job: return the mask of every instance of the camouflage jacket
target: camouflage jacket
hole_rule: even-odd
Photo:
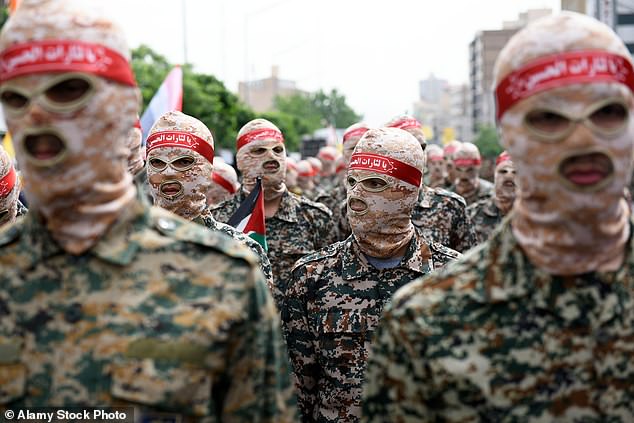
[[[276,310],[254,256],[248,249],[221,233],[209,231],[159,208],[149,208],[136,200],[92,249],[79,256],[66,254],[32,213],[0,231],[0,409],[29,406],[135,406],[137,421],[216,421],[265,422],[294,421],[297,413],[290,373]]]
[[[333,194],[334,194],[332,190],[326,190],[322,187],[316,187],[314,191],[306,196],[309,200],[320,203],[324,205],[332,212],[336,205],[336,199]]]
[[[345,186],[337,186],[332,193],[334,200],[334,205],[332,210],[333,216],[333,222],[335,222],[337,241],[342,241],[348,238],[351,234],[351,230],[347,220],[347,190]]]
[[[494,197],[491,197],[478,201],[467,208],[468,214],[474,226],[478,243],[483,243],[488,239],[495,227],[497,227],[504,217],[494,202]]]
[[[281,309],[282,318],[287,344],[297,381],[300,408],[305,422],[355,422],[359,419],[363,376],[369,345],[383,307],[397,289],[416,278],[426,274],[450,260],[459,257],[459,253],[434,243],[427,245],[421,232],[417,232],[399,265],[394,268],[380,270],[370,265],[352,236],[346,240],[329,246],[298,261],[294,269]]]
[[[397,292],[382,316],[368,364],[364,394],[363,414],[368,422],[402,422],[425,421],[460,422],[634,422],[634,237],[628,241],[625,262],[618,271],[606,273],[593,272],[569,277],[553,276],[532,265],[513,235],[508,217],[488,241],[470,251],[466,256],[429,277],[417,280]]]
[[[274,284],[273,295],[279,308],[294,263],[303,256],[310,254],[334,242],[335,235],[331,220],[331,213],[324,205],[310,201],[302,197],[287,191],[283,196],[278,210],[274,217],[266,219],[266,236],[268,248],[268,256],[272,267]],[[210,210],[217,221],[226,223],[246,197],[246,193],[242,189],[235,197]]]
[[[473,226],[466,212],[466,204],[463,198],[457,194],[440,188],[430,188],[423,185],[419,194],[419,200],[412,213],[412,221],[415,226],[419,227],[428,238],[443,245],[460,252],[465,252],[476,245],[476,238]]]
[[[485,199],[493,195],[494,187],[492,183],[484,179],[480,178],[479,179],[478,189],[468,196],[462,195],[468,206],[480,200]],[[456,192],[455,185],[454,185],[447,189],[453,192]]]
[[[206,209],[200,216],[193,220],[195,222],[203,225],[211,230],[223,232],[230,237],[243,243],[253,251],[256,255],[261,269],[265,277],[268,288],[273,289],[273,280],[271,264],[263,247],[256,241],[242,232],[237,231],[235,228],[226,224],[216,221],[208,209]]]

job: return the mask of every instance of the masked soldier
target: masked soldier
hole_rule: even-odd
[[[20,181],[15,168],[11,159],[5,150],[0,145],[0,227],[15,221],[16,217],[23,215],[28,211],[19,200],[20,186]]]
[[[426,163],[428,172],[426,185],[432,188],[443,187],[446,178],[445,171],[443,150],[437,144],[432,144],[427,147],[426,152],[427,159]]]
[[[256,241],[228,225],[216,221],[208,210],[207,201],[207,194],[214,182],[209,176],[215,171],[213,164],[214,158],[214,142],[211,132],[201,121],[178,111],[164,113],[155,123],[148,134],[147,145],[147,173],[150,190],[155,205],[161,207],[186,219],[203,225],[212,230],[220,231],[246,245],[258,256],[258,260],[269,286],[273,283],[271,266],[263,247]]]
[[[0,407],[9,409],[49,406],[134,406],[137,421],[294,421],[295,405],[276,311],[252,252],[229,238],[139,201],[127,162],[126,136],[133,126],[140,96],[129,62],[129,54],[122,32],[113,23],[80,2],[23,0],[0,33],[0,94],[31,209],[24,218],[0,230]]]
[[[293,264],[300,258],[330,244],[334,239],[330,211],[321,204],[313,202],[289,192],[285,184],[286,162],[286,152],[282,133],[274,124],[264,119],[256,119],[247,123],[238,133],[236,161],[243,178],[241,191],[232,199],[219,205],[212,212],[218,221],[227,222],[255,186],[257,177],[261,177],[264,194],[268,256],[273,269],[274,287],[274,297],[279,305],[285,291]]]
[[[477,235],[478,243],[482,243],[488,239],[493,230],[510,211],[513,205],[516,194],[516,189],[515,178],[516,174],[515,167],[509,155],[506,151],[499,155],[496,160],[496,164],[494,176],[494,195],[486,199],[477,202],[468,207],[468,212],[474,226]]]
[[[456,178],[452,191],[463,197],[468,205],[470,205],[477,201],[488,198],[492,195],[493,189],[493,185],[489,182],[479,177],[479,173],[481,166],[481,158],[480,153],[476,145],[471,143],[462,143],[458,149],[454,152],[452,161]]]
[[[330,193],[336,184],[336,168],[337,160],[340,154],[334,146],[327,145],[320,148],[317,157],[321,162],[322,166],[321,179],[321,186],[325,192]]]
[[[582,14],[564,13],[535,21],[513,36],[498,56],[494,72],[497,118],[503,143],[517,169],[519,191],[512,212],[492,237],[469,255],[429,277],[412,282],[395,294],[381,319],[366,375],[364,411],[368,422],[403,421],[544,421],[634,422],[634,343],[634,302],[631,282],[634,275],[634,245],[629,209],[622,193],[631,176],[633,147],[634,67],[625,44],[608,26]]]
[[[142,138],[143,136],[140,121],[137,116],[134,127],[130,129],[126,138],[126,146],[129,151],[128,159],[128,170],[134,177],[144,169],[144,158],[142,154]]]
[[[208,206],[213,207],[225,201],[229,200],[236,194],[240,187],[235,169],[230,165],[225,162],[219,157],[214,157],[213,166],[213,171],[211,176],[212,184],[207,192],[207,202]]]
[[[445,145],[443,149],[443,153],[445,168],[445,173],[446,177],[445,182],[443,188],[448,190],[452,189],[453,186],[457,177],[455,173],[453,162],[453,155],[462,144],[462,142],[458,140],[452,140]]]
[[[347,192],[348,215],[353,234],[347,240],[336,243],[298,261],[295,267],[281,308],[289,352],[297,378],[301,412],[305,421],[334,422],[359,421],[362,380],[369,344],[381,310],[393,292],[413,279],[432,271],[460,254],[435,243],[427,243],[419,230],[413,226],[410,217],[421,183],[424,154],[416,139],[403,130],[390,128],[368,130],[358,143],[352,156],[347,177]]]

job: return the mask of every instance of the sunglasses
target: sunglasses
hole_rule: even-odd
[[[21,87],[15,86],[10,83],[5,83],[0,89],[0,101],[8,115],[17,116],[24,114],[34,99],[45,109],[54,113],[66,113],[78,110],[84,106],[94,95],[97,83],[95,77],[81,73],[65,73],[49,81],[32,91],[28,91]]]
[[[621,134],[625,131],[629,122],[629,109],[627,104],[620,99],[605,99],[590,106],[579,116],[570,116],[561,111],[547,108],[538,108],[527,113],[524,118],[524,126],[542,142],[558,142],[569,136],[574,130],[577,124],[583,124],[597,135],[607,138],[612,138]]]
[[[149,166],[154,170],[159,172],[165,170],[168,166],[177,171],[186,171],[192,168],[196,164],[196,160],[193,156],[186,155],[177,157],[171,161],[167,162],[161,159],[154,157],[149,159],[148,162]]]

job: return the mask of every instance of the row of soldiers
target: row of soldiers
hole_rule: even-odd
[[[451,144],[443,151],[426,144],[417,121],[402,115],[378,129],[357,123],[344,134],[343,184],[326,171],[325,196],[307,182],[300,196],[289,191],[284,134],[269,121],[257,118],[241,128],[235,141],[241,185],[215,159],[212,131],[196,118],[174,111],[159,117],[148,133],[145,161],[140,155],[140,131],[134,125],[139,96],[123,34],[110,20],[71,0],[24,0],[0,33],[0,97],[14,141],[30,212],[0,230],[0,407],[12,409],[28,406],[134,406],[138,421],[430,421],[626,421],[634,420],[634,308],[631,283],[633,268],[630,207],[622,194],[632,172],[634,67],[622,41],[605,24],[569,12],[537,21],[515,35],[499,56],[495,75],[498,125],[506,152],[497,159],[494,189],[478,177],[480,155],[473,144]],[[226,224],[261,179],[269,250]],[[0,190],[17,205],[19,185],[12,165],[3,157]],[[469,213],[475,221],[480,214],[502,222],[478,247]],[[298,177],[313,176],[303,163],[295,164]],[[331,171],[336,157],[322,154]],[[231,194],[223,201],[213,197],[213,191]],[[146,204],[147,192],[157,208]],[[433,168],[442,161],[445,172]]]

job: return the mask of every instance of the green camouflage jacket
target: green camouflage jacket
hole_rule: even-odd
[[[380,270],[369,264],[353,237],[325,248],[298,261],[294,269],[281,309],[282,319],[289,353],[298,384],[299,405],[305,422],[357,422],[360,416],[361,393],[364,369],[372,334],[377,324],[382,308],[398,288],[460,256],[457,252],[434,243],[428,246],[418,230],[400,264],[394,268]]]
[[[379,423],[424,421],[461,422],[633,422],[634,415],[634,236],[628,242],[625,262],[618,271],[607,273],[596,272],[567,277],[553,276],[532,265],[513,236],[507,217],[489,241],[471,250],[466,256],[429,277],[414,281],[396,293],[381,319],[367,367],[363,411],[366,421]]]
[[[256,241],[242,232],[237,231],[235,228],[226,224],[216,221],[208,209],[207,209],[199,216],[192,221],[203,225],[209,229],[222,232],[230,237],[243,243],[253,251],[256,255],[261,269],[265,277],[267,285],[270,289],[273,289],[273,280],[271,264],[263,247]]]
[[[500,223],[504,217],[496,205],[492,196],[472,204],[467,208],[467,212],[474,226],[478,243],[483,243],[489,238],[492,232]]]
[[[445,246],[460,252],[465,252],[476,245],[476,237],[472,223],[467,214],[465,200],[459,195],[441,188],[431,188],[423,186],[419,193],[419,200],[412,213],[412,221],[415,226],[419,227],[428,238]]]
[[[150,208],[135,200],[122,214],[117,222],[91,250],[79,256],[68,255],[57,245],[32,213],[0,231],[0,409],[30,406],[112,406],[135,405],[137,421],[207,421],[266,422],[295,421],[297,413],[293,388],[276,310],[254,256],[248,249],[221,233],[209,231],[159,208]]]
[[[331,219],[331,213],[324,205],[310,201],[300,196],[286,191],[283,195],[281,203],[275,217],[266,219],[266,236],[268,248],[268,256],[272,267],[274,284],[273,295],[279,308],[294,263],[303,256],[310,254],[334,242],[335,234]],[[211,212],[216,220],[220,222],[227,222],[247,196],[242,189],[235,197],[213,208]]]

